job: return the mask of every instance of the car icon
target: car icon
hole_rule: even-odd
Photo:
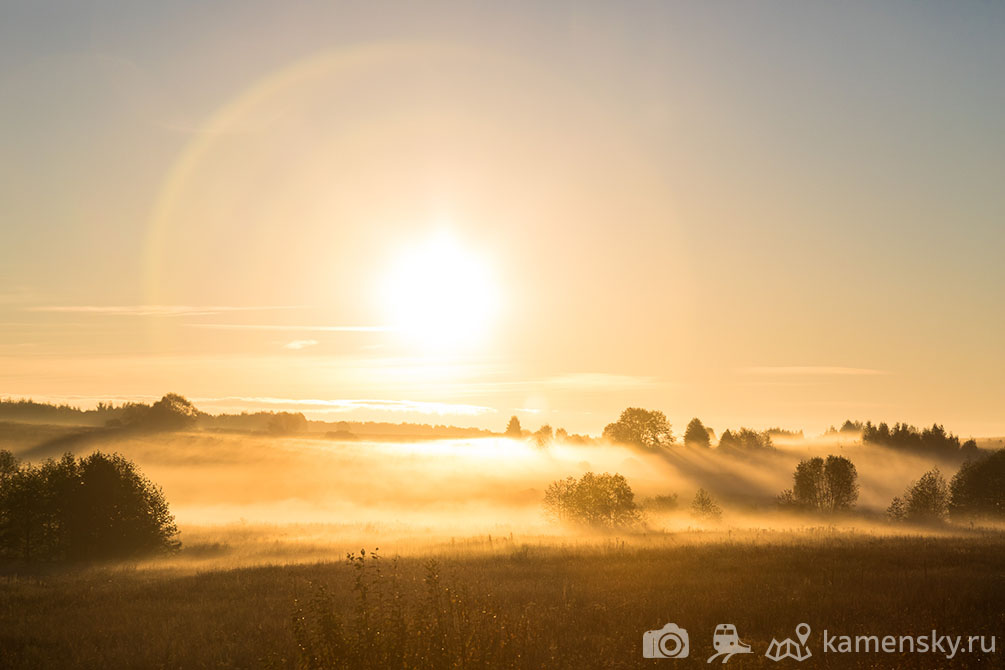
[[[741,642],[734,624],[720,624],[716,626],[713,636],[713,646],[716,652],[708,661],[710,663],[717,657],[722,656],[722,663],[726,663],[733,654],[753,653],[750,645]]]

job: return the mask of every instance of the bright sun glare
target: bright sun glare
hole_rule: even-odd
[[[384,298],[392,326],[411,342],[427,348],[457,347],[475,344],[485,335],[498,306],[498,294],[484,260],[461,246],[450,236],[442,234],[425,243],[402,250],[393,263],[384,286]]]

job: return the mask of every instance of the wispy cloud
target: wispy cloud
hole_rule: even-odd
[[[355,326],[305,325],[257,324],[213,324],[191,323],[184,325],[196,328],[223,330],[250,330],[292,332],[387,332],[393,330],[390,326]]]
[[[77,305],[52,305],[27,307],[25,311],[49,313],[89,314],[100,315],[123,316],[166,316],[170,317],[215,315],[225,313],[302,309],[302,306],[201,306],[179,305],[121,305],[117,306]]]
[[[300,340],[294,340],[284,345],[283,348],[290,350],[301,350],[319,344],[318,340],[308,339],[302,339]]]
[[[370,410],[402,413],[403,412],[433,415],[455,415],[474,416],[493,413],[497,411],[493,408],[475,405],[407,400],[369,399],[300,399],[269,397],[253,397],[233,396],[220,398],[192,398],[193,402],[209,405],[230,405],[259,406],[263,408],[279,408],[284,407],[317,412],[348,412],[356,410]]]
[[[594,390],[615,390],[639,388],[654,385],[657,381],[654,377],[622,375],[603,373],[571,373],[556,376],[545,380],[546,384],[553,386],[573,389]]]
[[[867,368],[831,366],[762,366],[741,368],[738,370],[741,374],[779,376],[870,376],[891,374],[887,371]]]

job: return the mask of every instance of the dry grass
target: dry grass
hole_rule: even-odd
[[[732,660],[747,667],[775,666],[762,655],[772,637],[790,636],[801,620],[812,624],[813,667],[914,668],[1000,666],[1001,648],[991,658],[961,653],[951,660],[930,653],[907,656],[823,654],[819,636],[823,628],[842,634],[926,634],[934,628],[945,634],[999,635],[1005,623],[1005,536],[994,531],[949,537],[884,537],[820,532],[712,538],[701,542],[685,534],[641,542],[615,540],[572,546],[496,542],[488,550],[481,539],[468,548],[460,542],[400,558],[394,567],[389,559],[243,568],[195,573],[177,569],[101,569],[6,579],[0,594],[0,666],[93,668],[402,667],[627,668],[641,665],[641,633],[673,621],[690,631],[692,657],[675,665],[703,665],[712,652],[711,635],[716,623],[733,623],[757,653]]]

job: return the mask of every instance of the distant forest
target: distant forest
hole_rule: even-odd
[[[215,431],[256,432],[287,435],[302,433],[309,433],[338,438],[385,436],[421,438],[445,437],[450,438],[489,436],[495,433],[485,429],[435,424],[345,421],[331,422],[308,420],[301,412],[284,412],[264,411],[213,415],[200,410],[184,397],[170,392],[154,404],[128,402],[117,405],[113,403],[100,403],[93,409],[84,409],[66,404],[56,404],[37,402],[30,399],[0,399],[0,421],[90,427],[130,427],[167,430],[188,429]]]
[[[585,435],[573,435],[546,424],[534,432],[524,429],[515,415],[501,433],[479,428],[432,424],[346,421],[331,422],[308,420],[303,413],[265,411],[214,415],[201,411],[182,395],[170,393],[152,404],[128,402],[122,404],[100,403],[93,409],[37,402],[30,399],[0,399],[0,421],[94,428],[152,430],[194,430],[261,433],[277,435],[306,434],[334,439],[374,438],[462,438],[498,435],[532,439],[542,448],[554,440],[582,444],[596,443],[596,439]],[[854,441],[931,456],[968,459],[977,456],[980,451],[974,439],[962,440],[939,424],[920,429],[906,423],[887,424],[847,420],[839,429],[831,427],[826,434],[847,436]],[[659,411],[627,407],[618,420],[604,428],[603,438],[609,441],[634,445],[647,450],[667,448],[679,444],[665,415]],[[743,427],[723,430],[716,447],[738,452],[775,449],[774,439],[804,439],[803,432],[772,428],[762,431]],[[683,444],[711,448],[716,433],[695,417],[688,425],[683,437]]]

